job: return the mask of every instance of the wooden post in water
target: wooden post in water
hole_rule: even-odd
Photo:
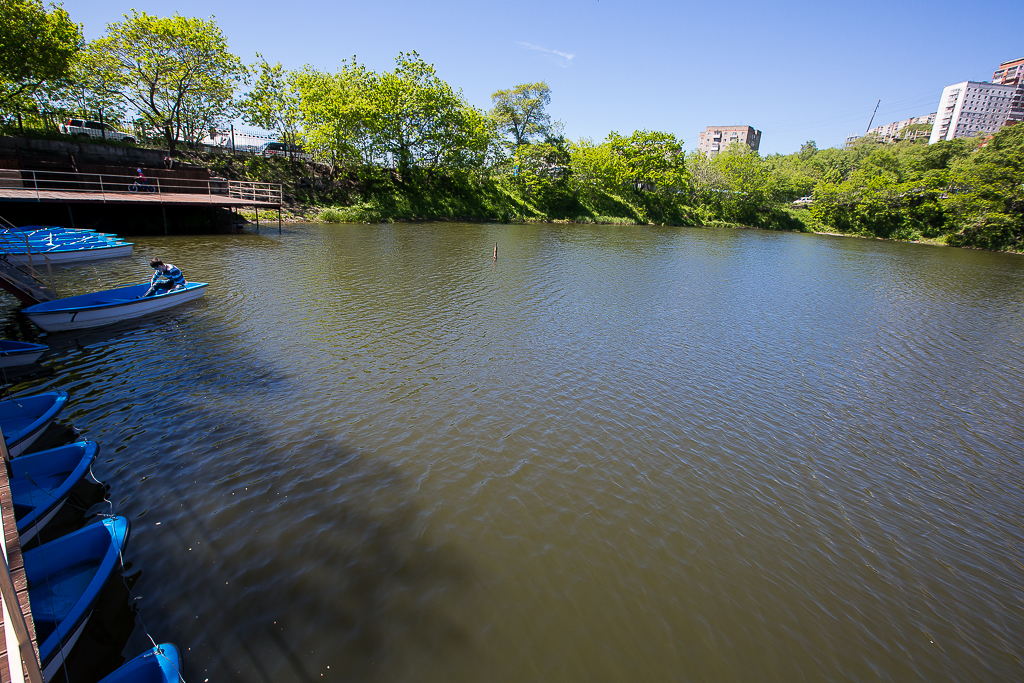
[[[259,220],[258,205],[256,205],[255,207],[254,205],[255,211],[256,225],[257,233],[259,233]]]
[[[498,258],[498,242],[496,241],[493,254],[493,260],[496,262]]]
[[[278,211],[279,235],[282,234],[282,227],[281,210],[279,206]]]

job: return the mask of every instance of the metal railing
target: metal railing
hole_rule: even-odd
[[[176,177],[151,177],[141,178],[137,176],[101,173],[86,173],[67,171],[22,170],[13,169],[0,176],[0,191],[7,189],[26,189],[31,191],[37,200],[42,197],[42,193],[55,191],[99,194],[104,201],[110,194],[122,198],[127,194],[175,194],[206,195],[211,203],[224,196],[261,203],[281,204],[283,195],[282,184],[221,179],[195,179]],[[17,173],[21,178],[11,177]]]

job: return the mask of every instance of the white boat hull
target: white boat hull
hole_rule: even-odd
[[[33,323],[47,332],[55,332],[94,328],[118,323],[169,309],[200,298],[205,294],[205,286],[193,289],[139,299],[115,306],[71,311],[66,310],[60,311],[34,313],[27,310],[25,312]]]
[[[47,514],[42,518],[38,520],[31,526],[19,533],[21,545],[27,544],[40,530],[44,528],[63,507],[66,501],[66,499],[59,503]]]
[[[68,641],[68,643],[60,648],[50,662],[45,665],[43,672],[43,679],[47,681],[51,680],[64,664],[65,656],[69,656],[74,646],[80,637],[94,610],[90,610],[86,617],[77,628]]]
[[[48,428],[52,421],[50,420],[21,441],[13,446],[8,446],[9,456],[12,458],[19,456],[27,450],[43,433]]]
[[[109,247],[100,247],[88,249],[44,252],[31,252],[27,254],[23,252],[2,252],[10,254],[11,260],[22,263],[29,262],[35,266],[44,266],[48,260],[51,265],[55,265],[76,262],[130,256],[133,248],[132,242]]]
[[[0,368],[7,368],[31,364],[35,362],[40,358],[44,351],[37,351],[39,352],[14,354],[0,354]]]

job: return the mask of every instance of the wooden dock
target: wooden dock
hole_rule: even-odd
[[[246,208],[255,207],[269,209],[281,209],[281,197],[255,197],[231,196],[224,194],[189,194],[168,192],[154,193],[108,192],[86,191],[18,189],[0,187],[0,201],[78,204],[119,204],[142,205],[187,206],[208,206],[228,208]]]
[[[0,431],[0,449],[4,458],[0,463],[0,522],[2,526],[4,541],[3,551],[9,571],[10,585],[2,587],[5,594],[12,586],[16,593],[20,606],[11,605],[3,598],[0,616],[4,638],[0,645],[0,683],[23,683],[27,681],[40,681],[38,645],[29,601],[28,588],[14,511],[6,464],[6,446],[3,442],[3,435]],[[19,624],[11,622],[18,619],[18,610],[24,615],[24,624],[27,629],[28,644],[33,652],[34,662],[25,664],[23,658],[29,652],[25,650],[11,658],[10,652],[19,653]],[[0,581],[6,582],[7,577],[0,577]]]
[[[22,202],[39,203],[145,205],[190,207],[256,208],[281,210],[283,193],[281,184],[231,180],[220,178],[199,179],[195,178],[158,176],[141,180],[138,176],[110,173],[83,173],[68,171],[50,171],[9,169],[0,172],[0,202]]]

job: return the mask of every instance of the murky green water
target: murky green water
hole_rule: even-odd
[[[1024,678],[1024,490],[1024,389],[1024,260],[1014,256],[863,240],[743,231],[617,227],[428,224],[384,226],[294,226],[283,234],[138,239],[133,258],[59,270],[62,293],[73,294],[146,278],[152,254],[179,265],[188,279],[212,282],[204,302],[138,326],[46,336],[51,374],[15,384],[17,390],[64,388],[72,394],[65,418],[103,447],[96,475],[110,484],[115,508],[134,522],[127,558],[140,570],[141,614],[154,637],[183,647],[188,681],[1009,681]],[[31,338],[35,330],[7,303],[4,337]]]

